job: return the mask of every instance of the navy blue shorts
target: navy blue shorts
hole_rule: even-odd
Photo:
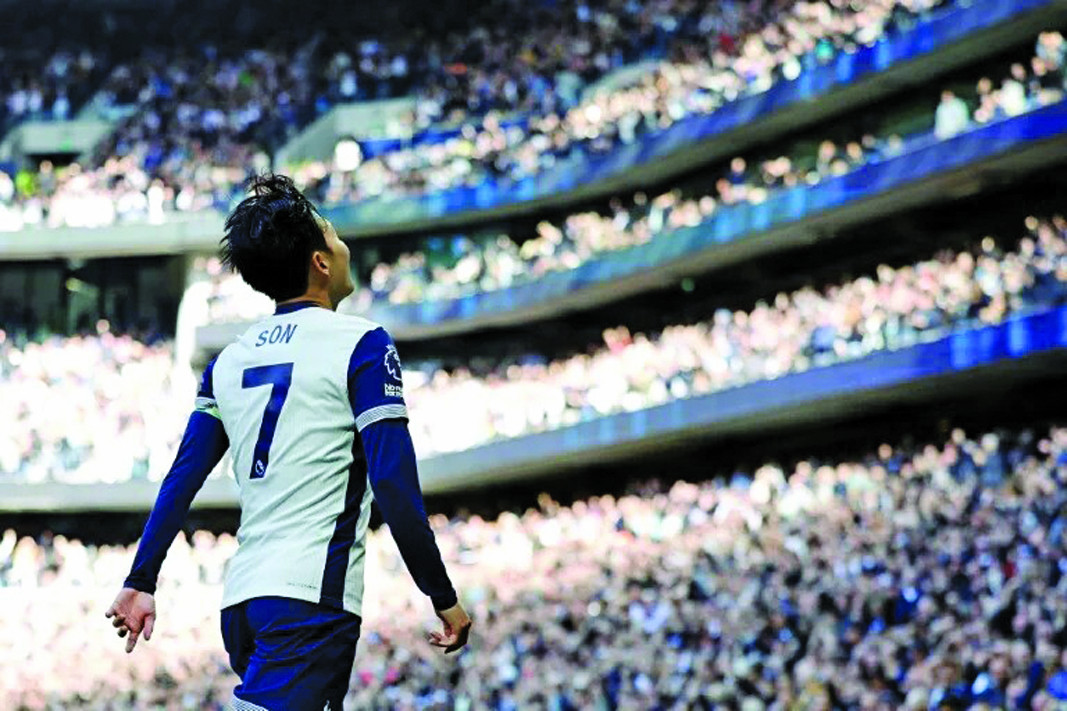
[[[232,667],[243,681],[235,689],[234,708],[238,711],[324,711],[342,711],[342,703],[348,689],[361,622],[360,617],[349,612],[314,603],[279,597],[266,597],[252,599],[223,609],[221,618],[223,640]]]

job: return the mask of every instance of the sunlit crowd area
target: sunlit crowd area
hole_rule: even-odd
[[[493,440],[553,429],[609,414],[635,410],[849,360],[935,338],[955,330],[999,323],[1012,316],[1062,304],[1067,293],[1067,220],[1028,218],[1020,238],[1001,241],[986,235],[969,250],[942,252],[930,259],[903,267],[879,266],[872,274],[846,282],[774,295],[746,310],[716,310],[706,321],[670,326],[657,333],[634,333],[624,324],[604,331],[602,342],[567,359],[550,361],[525,352],[475,369],[468,367],[446,369],[407,363],[404,384],[417,451],[424,455],[470,448]],[[33,341],[11,333],[0,345],[0,395],[9,405],[0,412],[0,427],[11,435],[0,440],[0,478],[5,481],[87,483],[162,478],[184,427],[197,382],[188,368],[176,365],[171,342],[148,344],[128,336],[105,333]]]
[[[364,628],[347,703],[359,709],[560,709],[739,708],[750,710],[988,708],[1055,709],[1067,699],[1067,516],[1067,429],[973,433],[956,430],[936,444],[883,445],[861,457],[770,462],[749,471],[711,463],[707,481],[667,483],[668,479],[634,482],[625,496],[606,495],[563,505],[543,496],[538,506],[487,520],[471,515],[432,518],[443,556],[479,628],[472,645],[454,662],[426,644],[421,625],[432,618],[385,529],[369,537]],[[102,615],[133,555],[132,547],[87,546],[61,537],[26,538],[9,529],[0,540],[0,621],[8,632],[0,644],[0,702],[9,709],[221,709],[234,683],[217,640],[223,563],[236,547],[234,537],[200,532],[175,544],[162,572],[156,635],[127,658]]]

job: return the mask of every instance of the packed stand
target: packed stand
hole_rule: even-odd
[[[411,94],[416,104],[409,128],[412,132],[471,120],[493,111],[509,114],[542,116],[576,106],[581,89],[615,69],[670,52],[677,47],[690,45],[698,36],[701,18],[719,15],[684,0],[659,0],[647,4],[620,0],[566,0],[557,3],[499,0],[482,7],[468,7],[471,17],[461,30],[431,33],[415,27],[388,42],[361,41],[354,37],[336,43],[347,48],[333,54],[327,72],[333,96],[340,102]],[[774,12],[773,3],[760,0],[733,10],[729,23],[733,31],[758,23]]]
[[[12,127],[25,120],[52,120],[61,121],[71,119],[75,110],[88,99],[91,88],[102,79],[101,58],[90,49],[84,48],[80,50],[62,49],[46,56],[36,51],[0,50],[0,140]]]
[[[750,311],[719,309],[704,323],[668,326],[661,333],[631,333],[626,326],[605,330],[600,346],[566,359],[548,361],[537,354],[517,357],[474,371],[469,367],[420,369],[410,363],[404,376],[415,448],[423,455],[473,448],[492,440],[559,428],[619,412],[635,411],[675,400],[766,380],[940,337],[956,328],[996,324],[1017,313],[1062,303],[1067,295],[1067,220],[1058,216],[1050,220],[1026,219],[1026,233],[1010,252],[1000,248],[992,237],[985,237],[973,251],[945,252],[932,259],[898,269],[882,264],[874,275],[819,290],[809,287],[760,302]]]
[[[733,158],[710,194],[690,195],[678,188],[650,198],[641,191],[626,201],[613,199],[606,210],[575,213],[556,223],[547,220],[537,223],[534,235],[521,243],[504,234],[475,237],[457,236],[431,240],[436,248],[402,254],[395,262],[378,264],[370,271],[365,288],[351,306],[358,307],[375,300],[398,304],[453,298],[532,282],[552,272],[569,270],[604,254],[644,244],[681,228],[695,227],[713,219],[719,211],[738,204],[761,204],[776,190],[803,185],[814,186],[831,177],[843,175],[871,162],[901,154],[903,143],[896,135],[882,141],[869,133],[860,140],[839,144],[829,140],[821,142],[813,156],[781,156],[751,163],[742,157]]]
[[[761,204],[777,190],[803,185],[811,186],[924,145],[924,140],[906,140],[892,134],[882,137],[867,132],[853,141],[820,141],[813,154],[794,153],[757,160],[736,157],[725,168],[710,193],[691,195],[676,189],[651,198],[640,192],[627,201],[613,200],[605,210],[576,213],[557,223],[543,221],[537,224],[534,236],[520,242],[508,235],[438,237],[432,241],[435,248],[406,253],[394,261],[379,263],[370,271],[365,292],[355,304],[361,307],[371,300],[405,303],[452,298],[499,289],[539,279],[547,273],[572,269],[605,253],[643,244],[685,227],[693,227],[715,218],[717,211],[736,204]],[[1060,101],[1064,98],[1063,57],[1067,44],[1058,31],[1041,34],[1032,74],[1020,63],[1013,64],[997,86],[988,76],[976,82],[974,109],[952,91],[945,91],[934,115],[934,139],[947,140],[960,133]],[[1041,55],[1059,57],[1056,72],[1046,71]]]
[[[113,66],[138,45],[165,43],[177,26],[173,4],[109,3],[74,3],[67,0],[38,0],[32,3],[5,3],[4,22],[0,24],[0,138],[22,121],[64,121],[84,115],[93,118],[100,115],[89,106],[94,94],[108,76]],[[205,6],[223,7],[227,0],[187,0],[178,15],[195,18]],[[190,29],[185,23],[180,30]]]
[[[71,484],[115,483],[135,479],[160,478],[169,467],[189,410],[174,404],[187,402],[191,408],[195,382],[192,372],[175,364],[171,342],[148,344],[130,336],[112,334],[106,323],[101,323],[96,334],[69,337],[49,336],[36,341],[0,330],[0,400],[7,404],[0,411],[0,482],[37,483],[52,481]]]
[[[787,466],[775,461],[698,483],[646,481],[622,496],[603,495],[564,506],[543,495],[537,507],[491,519],[431,517],[442,553],[477,627],[470,645],[455,657],[444,657],[426,643],[422,630],[434,619],[427,603],[411,583],[390,536],[383,529],[368,535],[363,629],[345,707],[365,709],[423,708],[494,709],[672,708],[815,711],[819,709],[1056,709],[1067,700],[1067,493],[1067,428],[969,435],[958,429],[938,445],[885,445],[857,459],[803,459]],[[223,709],[237,680],[228,670],[218,633],[222,567],[237,545],[230,534],[179,536],[165,564],[158,596],[159,619],[153,639],[128,656],[102,616],[131,561],[135,547],[86,545],[60,536],[21,537],[9,529],[0,539],[0,619],[8,633],[0,644],[0,704],[5,708]]]
[[[302,37],[287,30],[271,32],[271,46],[227,51],[208,29],[192,21],[184,44],[147,45],[137,56],[115,64],[95,97],[93,110],[125,117],[99,148],[92,166],[59,171],[53,185],[50,170],[26,198],[24,219],[0,219],[0,227],[16,230],[20,226],[99,226],[125,221],[161,222],[164,213],[187,213],[211,208],[224,209],[249,175],[264,172],[271,164],[271,153],[334,103],[389,96],[423,86],[421,106],[452,113],[461,105],[476,114],[492,108],[523,109],[536,93],[539,103],[552,104],[554,75],[547,81],[540,75],[555,66],[574,79],[567,95],[607,71],[656,49],[670,37],[673,2],[664,2],[654,10],[615,1],[591,14],[569,5],[561,11],[584,19],[568,22],[531,4],[500,0],[485,10],[486,22],[427,41],[421,28],[411,26],[396,39],[384,41],[348,36],[325,16]],[[255,16],[260,27],[274,11],[268,9]],[[523,28],[524,43],[516,42],[515,25]],[[76,200],[82,209],[60,209]],[[130,194],[140,193],[143,205]],[[355,57],[344,48],[355,47]]]
[[[946,0],[894,0],[843,6],[821,3],[714,3],[706,7],[676,0],[642,4],[610,0],[602,5],[568,4],[556,14],[531,4],[500,0],[506,9],[462,32],[427,41],[413,29],[398,51],[384,41],[350,42],[323,32],[299,43],[295,37],[274,47],[229,53],[208,42],[194,49],[161,48],[116,66],[98,96],[101,110],[133,108],[90,165],[57,171],[54,185],[28,192],[0,189],[0,230],[63,225],[80,218],[78,209],[51,216],[52,199],[100,203],[85,208],[96,216],[90,226],[125,220],[143,221],[214,207],[224,209],[250,175],[271,165],[271,151],[336,102],[360,97],[360,85],[371,86],[375,96],[391,93],[395,87],[413,88],[417,99],[413,128],[438,121],[462,121],[458,138],[386,153],[345,172],[323,163],[291,168],[301,184],[323,202],[340,203],[374,196],[411,194],[534,174],[576,150],[603,151],[696,113],[707,113],[744,94],[763,91],[778,79],[797,77],[805,62],[818,64],[905,25]],[[583,85],[649,52],[669,58],[633,86],[578,100]],[[162,198],[163,211],[149,212],[151,186]],[[522,121],[501,123],[501,113],[526,115]]]
[[[795,3],[788,6],[772,3],[712,3],[670,20],[684,27],[668,58],[634,80],[630,86],[594,93],[574,106],[533,113],[524,124],[504,125],[496,113],[463,125],[459,135],[443,142],[430,142],[373,157],[352,170],[343,170],[320,162],[291,167],[300,186],[310,188],[325,202],[333,203],[428,193],[456,187],[521,179],[549,169],[576,152],[601,153],[638,140],[643,133],[663,130],[687,116],[707,114],[745,95],[763,93],[777,81],[795,79],[805,69],[827,62],[840,52],[872,45],[888,32],[943,4],[942,0],[887,1],[861,4]]]
[[[631,333],[624,325],[604,332],[602,345],[573,357],[549,362],[536,355],[518,357],[473,371],[466,367],[447,369],[408,362],[405,380],[413,440],[421,456],[475,447],[493,440],[557,428],[622,411],[631,411],[839,362],[941,336],[952,329],[999,323],[1013,314],[1063,303],[1067,290],[1067,221],[1058,216],[1049,220],[1026,219],[1027,233],[1007,252],[988,236],[973,250],[945,254],[901,269],[882,264],[874,275],[819,290],[807,288],[760,302],[750,311],[717,310],[705,323],[669,326],[660,333]],[[131,477],[157,479],[165,473],[182,428],[195,385],[193,375],[173,357],[172,344],[147,345],[105,332],[99,335],[21,344],[8,337],[0,347],[0,394],[9,405],[0,417],[0,480],[25,482],[56,481],[80,483],[125,481]],[[210,295],[210,282],[202,282],[203,294]]]
[[[844,142],[822,141],[813,155],[780,156],[751,163],[741,156],[733,159],[715,184],[713,194],[690,195],[678,188],[651,198],[641,191],[628,200],[613,199],[606,210],[575,213],[558,222],[544,220],[537,223],[532,237],[520,242],[506,234],[428,238],[424,250],[401,254],[394,262],[380,262],[371,268],[359,293],[341,306],[344,310],[359,313],[376,300],[399,304],[451,298],[535,281],[548,273],[572,269],[602,254],[643,244],[684,227],[695,227],[713,218],[723,208],[744,203],[761,204],[777,189],[803,185],[814,186],[831,177],[843,175],[872,161],[899,155],[904,143],[895,135],[884,140],[867,133],[859,140]],[[213,300],[213,317],[220,321],[233,321],[270,312],[266,305],[255,311],[252,293],[236,274],[220,273],[216,269],[210,270],[218,297]]]

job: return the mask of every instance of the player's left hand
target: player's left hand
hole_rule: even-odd
[[[106,618],[113,618],[113,627],[117,628],[119,637],[127,637],[126,646],[126,653],[132,652],[142,631],[146,641],[150,640],[154,626],[156,616],[154,599],[153,595],[130,588],[123,588],[105,614]]]
[[[457,604],[444,610],[435,611],[438,617],[442,622],[443,632],[429,632],[428,640],[433,646],[441,648],[448,654],[457,651],[467,644],[472,622],[462,605],[457,602]]]

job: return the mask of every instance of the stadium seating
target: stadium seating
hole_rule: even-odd
[[[1060,265],[1067,256],[1067,221],[1058,216],[1049,220],[1027,219],[1026,235],[1003,251],[987,237],[970,252],[945,255],[898,270],[883,264],[876,273],[845,284],[778,295],[772,303],[758,303],[749,311],[718,310],[707,322],[669,327],[660,334],[631,334],[625,325],[605,332],[603,346],[593,354],[537,364],[529,354],[520,354],[477,377],[463,368],[451,372],[406,365],[406,391],[415,446],[422,456],[474,448],[493,440],[566,427],[620,412],[640,411],[666,403],[828,366],[979,326],[999,324],[1021,313],[1050,310],[1065,299],[1067,277]],[[175,402],[192,401],[191,374],[171,365],[168,345],[148,346],[106,333],[97,337],[52,338],[42,344],[7,342],[0,346],[8,377],[0,383],[0,395],[11,404],[3,430],[17,434],[0,454],[0,479],[31,483],[53,479],[68,482],[122,481],[131,477],[159,478],[165,471],[166,455],[178,441],[184,420]],[[36,408],[49,397],[68,404],[64,408]],[[939,361],[928,354],[909,356],[931,368]],[[55,419],[53,409],[67,411],[67,419]],[[991,352],[972,356],[989,360],[1001,355]],[[794,386],[785,389],[797,398],[804,390]],[[747,393],[739,398],[750,405],[754,400]],[[959,362],[949,360],[942,367],[959,367]],[[910,377],[929,375],[921,368]]]
[[[425,605],[409,582],[391,538],[382,531],[371,535],[367,558],[368,596],[362,638],[347,702],[350,708],[629,708],[730,706],[746,709],[825,708],[830,702],[872,708],[1050,708],[1067,698],[1062,662],[1067,519],[1062,508],[1067,472],[1067,430],[1055,427],[969,436],[957,429],[937,444],[876,447],[860,458],[815,458],[730,470],[733,478],[687,483],[633,482],[629,496],[601,496],[563,507],[545,496],[537,508],[487,521],[475,516],[435,521],[440,548],[479,626],[478,638],[457,664],[431,652],[418,629]],[[164,569],[159,598],[160,620],[153,640],[125,658],[119,645],[96,645],[89,622],[102,614],[133,553],[128,547],[92,546],[62,537],[22,538],[9,529],[0,539],[0,621],[7,633],[0,643],[0,703],[5,708],[108,707],[222,709],[234,679],[217,645],[219,578],[235,539],[201,532],[177,542]]]
[[[524,130],[487,121],[480,131],[461,135],[441,145],[415,147],[371,159],[347,174],[319,162],[294,171],[311,186],[318,184],[324,203],[351,202],[328,211],[332,221],[361,234],[411,223],[454,224],[446,217],[473,212],[502,213],[500,208],[520,204],[558,205],[560,195],[603,196],[639,185],[643,167],[670,165],[677,174],[774,134],[814,124],[854,106],[846,88],[863,85],[864,101],[897,84],[923,80],[930,73],[949,69],[947,48],[959,39],[1040,8],[1040,4],[993,2],[956,9],[947,7],[901,36],[881,37],[877,17],[889,9],[866,5],[859,16],[838,18],[843,28],[851,26],[854,33],[832,39],[844,51],[823,67],[833,54],[822,54],[829,44],[822,40],[804,57],[790,55],[796,48],[775,51],[780,26],[797,36],[814,38],[827,31],[807,5],[796,5],[795,14],[744,40],[746,54],[735,60],[712,50],[712,61],[668,64],[632,90],[592,98],[560,118],[553,116]],[[988,43],[976,52],[989,52],[996,44]]]
[[[1028,112],[1009,118],[999,109],[1000,120],[970,125],[965,132],[942,141],[929,132],[906,139],[866,137],[867,148],[858,140],[838,149],[831,141],[821,144],[819,158],[808,157],[809,171],[787,156],[763,162],[757,169],[734,171],[746,161],[736,158],[712,194],[683,197],[676,190],[648,199],[641,193],[626,207],[617,202],[609,216],[585,211],[554,223],[543,221],[537,225],[537,236],[519,245],[505,235],[480,243],[464,238],[455,239],[429,266],[426,252],[404,254],[394,263],[379,263],[370,273],[369,286],[341,306],[346,311],[366,315],[388,326],[397,338],[426,338],[525,320],[564,307],[588,307],[645,290],[668,276],[681,278],[773,252],[809,239],[810,232],[840,230],[867,222],[872,214],[902,213],[944,198],[942,187],[956,186],[981,175],[1032,171],[1060,158],[1052,147],[1062,145],[1067,134],[1067,104],[1058,93],[1047,96],[1056,103],[1044,107],[1035,92]],[[268,313],[271,306],[234,276],[216,271],[212,276],[211,317],[198,334],[199,348],[218,349],[241,331],[246,320]]]
[[[682,199],[669,192],[645,202],[643,209],[602,217],[594,213],[577,214],[560,225],[541,223],[538,237],[519,246],[504,237],[479,248],[460,245],[454,269],[427,268],[425,254],[406,255],[394,265],[380,265],[372,276],[370,293],[351,301],[350,307],[389,325],[402,338],[450,330],[520,318],[523,311],[544,310],[548,301],[562,301],[598,285],[610,287],[610,298],[640,290],[639,276],[655,272],[683,276],[698,272],[702,264],[721,267],[727,262],[717,258],[725,246],[745,242],[748,257],[789,246],[788,234],[797,235],[813,224],[841,229],[877,213],[876,205],[892,203],[895,211],[902,212],[938,198],[937,191],[914,191],[967,165],[975,173],[1030,152],[1035,158],[1052,156],[1044,139],[1062,140],[1067,124],[1067,103],[1061,102],[1033,114],[975,128],[972,132],[940,143],[930,133],[858,153],[856,158],[837,157],[827,164],[828,175],[755,176],[737,184],[721,179],[719,194]]]
[[[332,217],[342,227],[409,220],[534,197],[529,190],[544,194],[605,178],[609,174],[662,155],[752,116],[803,100],[979,30],[1045,8],[1048,0],[1028,0],[1025,4],[986,0],[981,8],[936,14],[918,29],[910,26],[942,2],[926,0],[855,9],[825,7],[828,18],[804,2],[778,16],[744,18],[740,23],[709,13],[699,21],[719,29],[719,34],[678,30],[674,53],[681,56],[633,92],[634,102],[578,105],[561,119],[561,110],[529,124],[529,134],[518,126],[514,162],[530,156],[521,172],[494,166],[492,175],[470,168],[469,156],[496,157],[512,139],[494,132],[499,120],[490,119],[453,140],[419,149],[394,151],[373,158],[350,175],[329,175],[329,165],[308,166],[295,174],[322,187],[313,190],[325,203],[347,203],[367,196],[397,194],[390,185],[402,185],[401,193],[437,191],[425,206],[405,206],[393,200],[340,208]],[[102,109],[132,106],[134,111],[98,150],[92,166],[21,177],[25,188],[0,199],[8,207],[0,217],[0,230],[39,226],[97,226],[127,221],[159,221],[169,214],[225,207],[249,174],[269,166],[269,152],[330,101],[310,94],[310,83],[299,79],[322,74],[323,51],[291,47],[287,53],[249,51],[236,57],[218,57],[216,51],[155,53],[116,65],[99,93]],[[642,93],[652,92],[650,115],[640,120],[660,130],[690,114],[704,114],[745,93],[761,94],[777,80],[793,78],[844,51],[849,53],[905,26],[911,33],[897,41],[839,63],[802,83],[794,82],[759,106],[743,107],[709,122],[680,124],[675,132],[652,131],[656,146],[630,139],[628,149],[591,172],[575,162],[579,153],[603,154],[613,143],[604,144],[600,129],[586,127],[591,110],[605,121],[629,122],[643,107]],[[493,182],[506,174],[514,179],[537,173],[536,184],[514,184],[499,196]],[[440,192],[459,182],[476,188],[475,199]],[[234,87],[224,107],[202,86]],[[431,86],[469,87],[466,81],[437,83],[431,71],[419,79]],[[709,100],[678,105],[671,95],[707,95]],[[703,50],[712,54],[712,64],[684,59]],[[537,163],[560,162],[553,179]],[[785,43],[782,27],[798,38]],[[425,188],[411,187],[412,180],[427,181]],[[436,98],[432,102],[447,107],[451,101]],[[666,25],[688,28],[676,19]],[[463,170],[453,158],[468,162]]]

